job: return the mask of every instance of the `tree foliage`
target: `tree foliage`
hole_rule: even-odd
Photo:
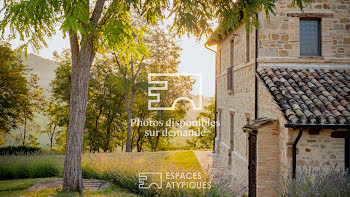
[[[132,118],[137,118],[143,121],[150,119],[162,119],[164,122],[170,118],[176,120],[180,120],[185,114],[187,110],[187,103],[179,103],[175,111],[169,112],[165,111],[159,112],[148,110],[148,73],[176,73],[179,62],[178,58],[181,49],[176,43],[176,39],[159,28],[154,27],[151,31],[146,31],[143,46],[149,55],[143,58],[143,63],[133,60],[135,66],[134,73],[138,68],[138,66],[142,66],[132,82],[130,62],[127,64],[125,60],[120,61],[123,65],[119,68],[115,60],[115,55],[98,55],[91,68],[92,72],[89,84],[89,102],[87,108],[87,114],[84,139],[84,151],[96,152],[101,151],[107,151],[124,150],[126,143],[127,115],[126,111],[125,94],[130,94],[132,89],[134,89],[133,111]],[[59,66],[56,70],[56,78],[51,82],[52,92],[52,96],[56,103],[60,103],[53,112],[56,118],[53,118],[64,131],[57,133],[57,143],[60,149],[64,149],[64,140],[67,132],[69,115],[68,113],[69,103],[71,72],[70,52],[68,50],[60,54],[55,53],[56,61]],[[136,151],[157,150],[159,147],[162,151],[167,149],[168,139],[161,137],[157,138],[145,136],[145,131],[152,129],[160,129],[162,128],[142,127],[132,125],[131,130],[131,147],[136,147]],[[161,93],[167,105],[171,105],[174,100],[180,96],[190,96],[190,92],[194,81],[190,79],[176,78],[168,78],[170,91]],[[130,59],[133,53],[137,53],[135,51],[128,55]]]
[[[0,146],[5,142],[4,134],[8,134],[11,129],[15,129],[19,126],[19,122],[23,121],[23,111],[26,111],[31,114],[29,106],[29,89],[27,86],[27,80],[25,76],[28,70],[23,64],[19,55],[12,51],[8,44],[1,43],[0,46]]]
[[[28,77],[27,86],[29,90],[27,96],[27,101],[26,106],[20,112],[22,117],[22,121],[20,122],[20,126],[22,126],[17,129],[20,131],[20,136],[17,136],[16,139],[18,141],[23,145],[27,145],[36,146],[38,145],[36,134],[38,133],[40,126],[35,120],[35,115],[41,114],[44,108],[44,103],[45,99],[43,96],[43,90],[38,83],[39,78],[37,74],[30,73]]]
[[[186,141],[187,143],[188,148],[193,149],[212,149],[213,147],[213,141],[215,133],[215,125],[213,124],[204,124],[206,125],[195,126],[191,126],[189,129],[202,131],[201,132],[205,134],[194,137],[192,137],[192,139]],[[210,123],[215,123],[215,102],[214,98],[210,98],[210,104],[204,107],[205,111],[200,113],[197,118],[197,121],[205,121],[209,120]],[[220,124],[222,123],[217,123]]]
[[[217,0],[213,1],[205,0],[175,0],[171,1],[167,0],[143,1],[120,1],[110,0],[96,1],[95,6],[100,3],[103,7],[100,19],[93,19],[94,11],[91,1],[77,0],[73,2],[70,0],[33,0],[29,1],[5,0],[5,5],[3,12],[5,16],[3,21],[1,21],[2,32],[5,32],[5,27],[9,26],[12,31],[12,37],[20,37],[23,41],[27,41],[26,48],[29,44],[35,49],[39,49],[42,47],[47,47],[45,36],[50,37],[56,33],[55,27],[59,26],[62,31],[67,34],[71,31],[77,32],[81,35],[86,34],[94,28],[97,28],[96,35],[96,49],[101,49],[106,47],[111,49],[132,37],[133,28],[131,24],[131,10],[135,11],[144,18],[147,22],[154,23],[158,20],[165,17],[174,16],[174,22],[171,28],[178,34],[188,33],[200,37],[203,35],[210,35],[213,31],[214,23],[218,22],[220,25],[217,32],[221,34],[227,33],[230,29],[234,29],[241,20],[249,27],[258,25],[258,21],[254,18],[256,13],[261,11],[265,12],[267,17],[272,13],[274,15],[274,10],[277,0],[239,0],[235,1],[229,0]],[[311,3],[311,0],[291,0],[291,5],[302,9]]]

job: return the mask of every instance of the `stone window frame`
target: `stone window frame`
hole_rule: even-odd
[[[310,13],[302,12],[304,13],[298,12],[294,12],[290,13],[287,13],[287,16],[290,17],[298,17],[300,19],[316,19],[320,20],[319,30],[320,34],[321,34],[322,29],[322,19],[325,18],[333,18],[334,16],[334,14],[332,13]],[[320,52],[320,56],[311,56],[314,57],[318,57],[322,58],[322,35],[321,35],[320,36],[320,44],[321,46],[319,48]],[[303,57],[311,57],[309,56],[300,56]]]

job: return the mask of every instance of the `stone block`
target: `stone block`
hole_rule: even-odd
[[[278,56],[278,49],[276,48],[263,48],[259,49],[259,56],[264,57],[274,57]]]
[[[350,44],[350,38],[346,38],[343,40],[343,44]]]
[[[334,30],[344,30],[345,29],[343,24],[334,24],[333,27]]]

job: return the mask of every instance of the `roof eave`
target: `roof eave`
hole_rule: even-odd
[[[311,128],[328,129],[341,129],[345,128],[346,129],[350,129],[350,124],[306,124],[292,123],[288,123],[284,125],[285,127],[290,128],[296,129],[301,128]]]
[[[213,39],[209,38],[205,43],[206,46],[212,46],[217,44],[219,42]]]

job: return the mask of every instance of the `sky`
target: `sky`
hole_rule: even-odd
[[[204,37],[199,41],[197,41],[196,37],[188,37],[187,35],[183,35],[179,40],[179,46],[183,49],[180,54],[180,58],[179,73],[199,73],[202,77],[202,92],[204,96],[209,97],[214,96],[215,88],[215,53],[205,48],[205,44],[206,38]],[[69,42],[68,38],[63,38],[63,34],[59,31],[57,26],[56,36],[55,34],[52,38],[47,38],[48,47],[41,50],[36,54],[32,48],[28,48],[28,53],[33,53],[47,59],[53,60],[53,55],[52,55],[54,51],[60,52],[64,50],[69,48]],[[20,42],[18,38],[10,42],[13,48],[20,46],[22,42]],[[193,93],[196,94],[199,92],[199,82],[198,78],[195,78],[197,81],[194,87]],[[169,23],[172,21],[167,21],[164,23]]]

